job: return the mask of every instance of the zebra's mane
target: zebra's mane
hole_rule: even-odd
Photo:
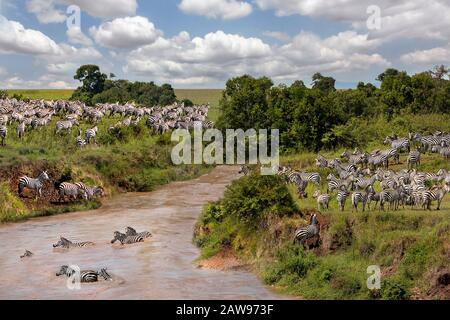
[[[65,244],[73,243],[71,241],[63,237],[60,237],[60,240]]]

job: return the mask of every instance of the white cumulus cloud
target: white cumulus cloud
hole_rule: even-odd
[[[149,21],[146,17],[137,16],[133,17],[118,18],[112,21],[106,22],[97,27],[91,27],[90,32],[97,43],[105,47],[112,48],[133,48],[153,43],[162,33],[161,31],[156,29],[153,23]]]
[[[182,0],[179,7],[183,12],[196,15],[204,16],[210,18],[217,18],[225,20],[237,19],[242,18],[251,14],[252,10],[252,6],[248,3],[244,1],[236,0]]]

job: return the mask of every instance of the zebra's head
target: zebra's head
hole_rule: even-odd
[[[114,234],[114,236],[112,240],[111,239],[111,243],[113,243],[117,241],[121,241],[125,236],[125,235],[118,231],[115,231]]]
[[[349,156],[349,154],[347,150],[345,150],[341,155],[342,158],[348,158]]]
[[[74,270],[72,269],[68,266],[66,265],[62,265],[64,266],[61,266],[59,271],[57,273],[56,271],[56,276],[67,275],[69,276],[73,274]]]
[[[69,240],[63,237],[60,237],[60,240],[55,244],[53,244],[54,249],[55,248],[60,247],[64,247],[68,245],[70,243],[71,243]]]
[[[320,194],[320,190],[316,190],[313,195],[313,198],[315,198],[319,197],[321,193]]]
[[[47,171],[43,171],[40,175],[40,177],[39,177],[41,181],[48,181],[49,179],[49,177]]]
[[[125,230],[125,234],[128,236],[137,234],[137,232],[134,228],[130,227],[126,227]]]
[[[314,213],[311,217],[311,224],[313,225],[317,225],[318,223],[317,215],[315,214]]]

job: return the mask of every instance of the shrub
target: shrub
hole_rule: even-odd
[[[263,176],[253,173],[234,182],[226,191],[222,203],[224,210],[227,214],[236,216],[240,221],[257,223],[269,215],[289,215],[295,212],[297,208],[293,199],[285,183],[277,176]]]
[[[398,280],[392,279],[386,279],[382,281],[381,288],[381,295],[382,299],[387,300],[405,300],[409,299],[410,295],[409,293],[406,285]]]

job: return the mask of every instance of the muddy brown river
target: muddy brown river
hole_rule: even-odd
[[[21,223],[0,225],[0,299],[277,299],[282,298],[263,285],[254,274],[244,271],[222,271],[197,268],[194,262],[199,257],[199,250],[192,243],[193,227],[204,203],[219,199],[227,186],[237,175],[236,167],[220,166],[209,173],[191,181],[171,183],[152,193],[128,193],[106,200],[104,206],[97,210],[34,219]],[[61,265],[78,265],[82,269],[98,270],[106,266],[114,281],[101,281],[91,284],[82,284],[80,290],[72,290],[67,287],[67,279],[54,276]],[[114,230],[122,231],[127,226],[131,226],[139,231],[150,230],[154,236],[143,243],[123,246],[110,244]],[[60,235],[74,241],[93,241],[97,245],[87,248],[76,248],[65,251],[53,249],[52,244],[57,242]],[[19,259],[26,248],[35,254],[31,258]]]

